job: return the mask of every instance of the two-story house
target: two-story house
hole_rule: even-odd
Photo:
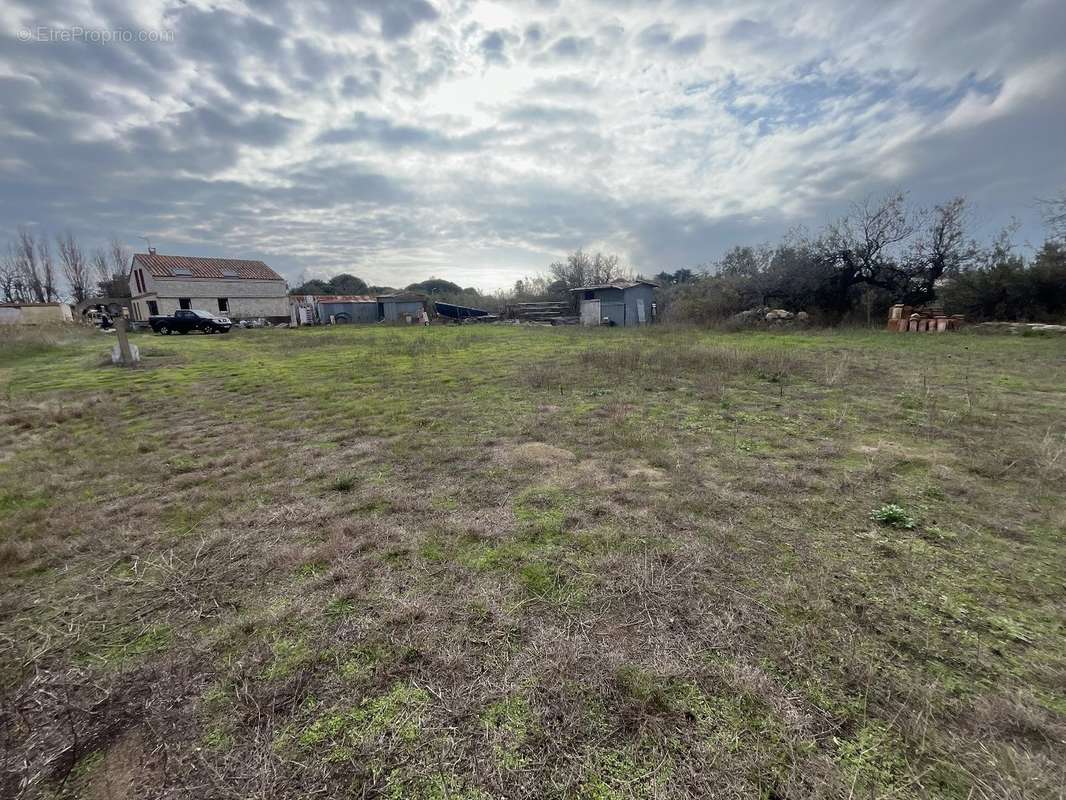
[[[169,315],[180,309],[198,309],[228,317],[234,320],[264,318],[272,322],[288,322],[290,316],[286,281],[262,261],[163,255],[150,248],[148,253],[137,253],[133,257],[129,279],[132,301],[132,317],[137,320],[147,320],[149,316],[158,314]]]

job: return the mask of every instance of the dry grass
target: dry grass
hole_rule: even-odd
[[[0,795],[7,797],[182,797],[645,798],[724,797],[952,798],[1057,797],[1066,783],[1066,660],[1062,474],[1063,352],[1045,340],[845,334],[716,336],[689,331],[569,331],[486,327],[408,331],[352,328],[340,330],[252,331],[221,337],[144,340],[159,351],[156,369],[127,371],[95,367],[99,338],[22,351],[0,364],[6,426],[0,462]],[[906,510],[914,529],[881,526],[870,513],[892,503]]]

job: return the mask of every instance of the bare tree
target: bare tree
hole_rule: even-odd
[[[608,255],[598,252],[591,255],[581,250],[568,255],[566,261],[550,264],[549,271],[556,284],[569,289],[581,286],[607,283],[626,277],[628,273],[620,264],[619,259],[616,255]]]
[[[868,198],[862,203],[853,205],[849,214],[830,224],[812,245],[816,260],[824,274],[824,301],[828,312],[835,316],[843,316],[851,306],[854,287],[864,285],[891,290],[896,285],[890,273],[894,269],[896,250],[913,234],[914,226],[906,208],[904,194],[898,193],[878,201]]]
[[[48,237],[43,235],[37,241],[37,251],[40,268],[43,302],[59,301],[57,273]]]
[[[24,279],[20,264],[20,258],[16,247],[13,243],[9,243],[6,251],[0,261],[0,291],[3,295],[3,302],[22,302],[26,300]]]
[[[89,265],[79,243],[69,229],[63,233],[56,236],[56,242],[62,271],[76,303],[79,303],[88,296],[91,288],[91,282]]]
[[[96,247],[93,252],[90,260],[97,279],[97,283],[108,283],[111,279],[111,272],[107,254],[105,250],[101,247]]]
[[[122,242],[117,235],[113,234],[110,241],[109,246],[110,267],[113,277],[120,277],[124,278],[128,277],[128,273],[131,262],[132,255],[130,250]]]
[[[957,197],[930,210],[919,212],[917,233],[908,251],[900,261],[897,277],[906,290],[897,298],[904,302],[915,303],[927,302],[935,298],[937,285],[946,276],[957,274],[975,260],[978,250],[977,244],[966,239],[965,228],[967,209],[965,198]]]
[[[1038,201],[1042,207],[1044,220],[1049,229],[1052,238],[1066,241],[1066,189],[1064,189],[1057,198]]]
[[[839,317],[852,308],[860,289],[880,290],[897,302],[919,304],[935,299],[937,286],[944,278],[965,268],[976,256],[977,246],[966,238],[967,205],[961,196],[931,209],[914,211],[908,208],[903,193],[898,193],[878,200],[855,205],[847,216],[829,225],[821,235],[809,245],[814,269],[818,274],[820,303],[829,314]]]
[[[537,298],[549,297],[551,293],[551,280],[545,275],[534,275],[521,278],[515,282],[513,289],[509,292],[500,292],[501,297],[506,300],[522,301]]]
[[[824,254],[835,262],[840,269],[841,281],[847,288],[858,283],[868,283],[876,286],[884,282],[881,275],[885,266],[893,261],[894,250],[914,234],[914,225],[906,208],[904,195],[899,193],[875,202],[869,197],[863,203],[853,205],[851,212],[841,219],[829,225],[820,243]]]
[[[23,287],[24,302],[46,302],[45,283],[39,261],[39,244],[35,235],[31,229],[25,226],[20,226],[17,230],[17,236],[13,248],[13,256],[15,267],[20,277]]]

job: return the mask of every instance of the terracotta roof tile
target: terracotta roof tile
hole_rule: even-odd
[[[165,255],[154,253],[136,253],[133,258],[156,278],[185,277],[215,279],[284,280],[281,276],[261,261],[216,258],[205,258]]]

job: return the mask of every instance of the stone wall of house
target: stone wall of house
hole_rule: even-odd
[[[246,319],[262,317],[272,319],[283,318],[287,320],[290,313],[285,281],[232,279],[156,278],[142,269],[146,291],[145,295],[137,295],[134,288],[137,311],[135,315],[138,319],[148,319],[147,300],[156,300],[160,315],[171,315],[180,307],[179,299],[185,297],[190,298],[190,307],[228,316],[232,319]],[[221,312],[218,305],[219,298],[226,298],[229,302],[228,311]]]
[[[173,296],[158,296],[157,302],[159,315],[171,315],[180,308],[179,297],[190,297],[190,308],[202,310],[229,317],[234,320],[263,317],[268,318],[283,317],[287,320],[289,316],[289,302],[287,296],[277,297],[242,297],[220,294],[209,296],[192,294]],[[229,301],[228,311],[220,311],[217,300],[221,297],[227,297]],[[146,303],[143,299],[138,303]]]
[[[156,293],[159,297],[178,297],[279,298],[286,299],[287,310],[287,288],[284,281],[207,279],[177,278],[158,279],[149,277],[146,281],[146,294]]]

